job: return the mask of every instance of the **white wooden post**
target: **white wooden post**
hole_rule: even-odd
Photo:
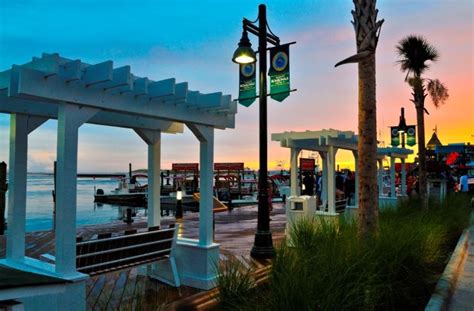
[[[161,131],[155,131],[140,129],[134,129],[137,134],[147,143],[148,147],[148,220],[148,225],[149,227],[161,225],[161,154]]]
[[[161,133],[157,131],[156,138],[152,144],[148,144],[148,171],[149,169],[148,178],[149,182],[148,189],[148,225],[149,227],[161,225],[161,197],[161,167],[160,169],[161,161]]]
[[[327,161],[328,157],[327,153],[323,152],[319,152],[320,156],[322,160],[322,167],[323,171],[322,176],[322,181],[321,185],[322,187],[321,196],[320,200],[323,206],[323,210],[325,210],[326,205],[328,197],[328,165]]]
[[[378,166],[378,182],[379,192],[379,196],[382,196],[383,194],[383,175],[384,171],[383,164],[383,158],[379,158],[378,160],[377,158]]]
[[[77,161],[78,139],[78,130],[81,125],[97,113],[98,109],[86,108],[80,108],[73,105],[62,103],[58,108],[57,153],[57,182],[56,205],[56,232],[55,236],[56,256],[56,272],[65,276],[75,273],[76,265],[76,220],[77,198]]]
[[[328,212],[334,214],[335,214],[336,210],[335,209],[336,189],[335,184],[335,157],[338,149],[331,145],[328,148],[327,161],[328,171],[327,169],[328,175],[327,184],[328,206]]]
[[[291,186],[290,193],[291,196],[299,196],[300,194],[300,189],[298,185],[298,156],[300,152],[300,149],[294,148],[290,148],[291,169],[290,182]]]
[[[6,254],[6,259],[22,260],[25,255],[25,239],[26,207],[27,163],[28,135],[48,119],[19,114],[11,114],[10,119],[10,138],[9,161],[9,183],[8,198],[9,206],[7,219],[8,225],[7,235]]]
[[[211,245],[213,242],[213,162],[214,140],[214,129],[211,127],[206,127],[206,131],[205,140],[200,140],[200,180],[201,182],[200,189],[201,200],[200,209],[199,245]]]
[[[358,208],[359,198],[359,176],[358,157],[358,152],[357,150],[353,150],[353,154],[355,162],[355,173],[354,171],[355,177],[355,187],[354,202],[353,206],[355,206],[355,208]]]
[[[189,124],[188,126],[200,142],[200,197],[199,220],[199,245],[204,246],[209,246],[213,244],[213,174],[214,170],[213,165],[214,139],[214,128],[207,126],[193,124]]]
[[[406,172],[406,160],[405,158],[401,158],[401,194],[404,195],[402,196],[407,195],[407,190],[406,177],[407,179]]]
[[[395,188],[396,190],[395,184],[396,186],[395,175],[395,163],[396,157],[395,157],[391,155],[390,158],[390,197],[394,198],[395,196],[396,198],[396,193]]]

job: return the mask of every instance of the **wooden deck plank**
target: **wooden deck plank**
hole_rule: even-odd
[[[144,300],[145,294],[145,278],[143,275],[137,274],[136,279],[137,280],[135,286],[132,299],[131,300],[131,305],[133,310],[144,310],[144,306],[145,302]]]
[[[120,303],[121,307],[123,307],[128,310],[131,310],[131,304],[133,301],[133,295],[135,290],[137,279],[137,268],[132,268],[128,273],[128,277],[126,283],[124,287],[123,295],[122,295]]]
[[[128,277],[128,271],[120,271],[119,275],[116,281],[113,292],[112,291],[111,296],[108,303],[107,308],[111,310],[117,310],[120,306],[120,302],[122,298],[125,287]]]
[[[87,298],[87,302],[88,308],[92,309],[94,308],[105,285],[106,281],[106,276],[104,275],[100,275],[97,279]]]
[[[106,310],[108,309],[108,305],[112,296],[112,294],[115,288],[119,276],[119,272],[112,272],[104,274],[105,278],[105,282],[103,288],[98,297],[94,306],[94,309],[102,310]]]

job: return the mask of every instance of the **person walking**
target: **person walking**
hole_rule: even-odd
[[[464,171],[462,176],[460,177],[459,182],[459,191],[467,193],[469,191],[469,187],[467,171]]]
[[[347,204],[350,205],[351,205],[352,198],[355,192],[355,179],[354,174],[350,171],[348,171],[347,178],[346,178],[344,187],[345,197],[347,200]]]

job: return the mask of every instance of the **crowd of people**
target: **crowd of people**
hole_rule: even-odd
[[[343,170],[345,171],[336,172],[335,182],[336,192],[336,199],[347,199],[347,205],[354,205],[355,193],[355,172],[348,170]],[[446,169],[438,174],[435,178],[446,180],[448,192],[469,192],[469,178],[467,170],[458,170]],[[322,172],[320,171],[315,174],[311,172],[303,173],[302,180],[302,195],[316,195],[319,199],[323,190],[323,181]],[[406,183],[406,193],[408,196],[417,194],[419,190],[418,183],[418,178],[414,172],[412,172],[407,174]],[[397,172],[395,175],[395,182],[397,194],[401,194],[401,174]]]
[[[354,204],[355,190],[355,173],[349,170],[342,172],[337,172],[335,181],[336,191],[336,199],[342,199],[347,198],[347,204]],[[319,198],[321,198],[321,194],[323,190],[323,181],[322,173],[320,170],[317,174],[309,173],[303,173],[302,184],[302,195],[315,195]]]

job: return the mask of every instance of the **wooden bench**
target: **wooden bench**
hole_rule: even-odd
[[[338,213],[344,213],[345,210],[347,205],[347,198],[344,199],[335,201],[335,212]],[[328,212],[328,206],[326,201],[326,203],[323,207],[323,205],[319,205],[318,208],[318,210],[322,211],[324,207],[324,212]]]
[[[336,201],[335,204],[335,209],[336,213],[344,213],[345,210],[347,205],[347,198],[345,199]]]
[[[146,232],[130,233],[121,236],[117,236],[99,239],[95,239],[76,243],[76,269],[80,272],[91,275],[91,276],[117,270],[150,263],[161,260],[169,260],[173,277],[173,282],[165,282],[173,286],[179,287],[180,283],[175,262],[174,253],[179,225],[170,225],[170,228],[158,230],[154,229]],[[41,259],[45,261],[55,262],[55,257],[48,254],[42,254]]]

